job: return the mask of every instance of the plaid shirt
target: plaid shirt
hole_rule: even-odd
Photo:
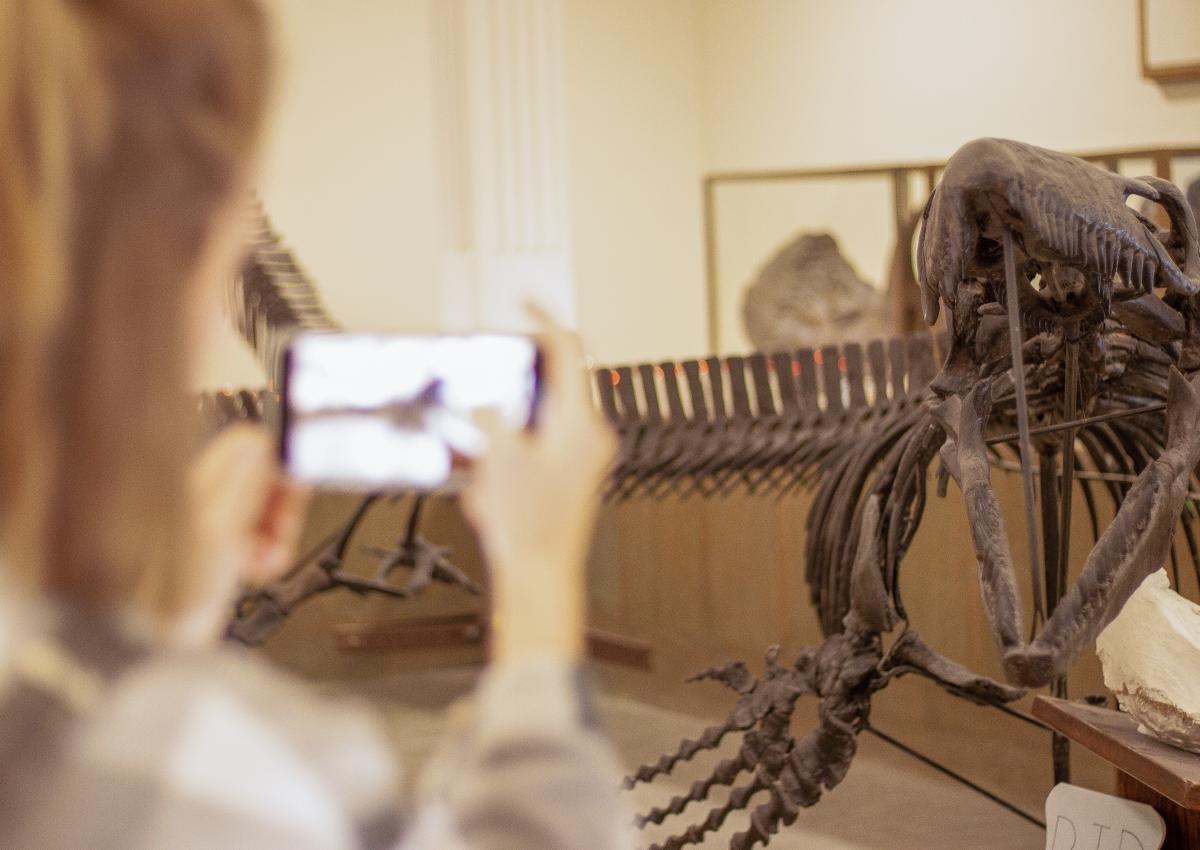
[[[380,720],[364,705],[318,699],[297,682],[241,651],[151,652],[91,617],[61,612],[16,615],[13,605],[0,605],[0,845],[25,850],[131,850],[207,848],[269,850],[532,850],[614,850],[631,846],[617,800],[618,776],[611,752],[591,719],[577,670],[545,659],[487,671],[462,729],[446,741],[421,782],[417,803],[405,830],[398,771],[389,756]]]

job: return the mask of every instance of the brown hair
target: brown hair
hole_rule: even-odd
[[[190,544],[185,469],[192,452],[192,410],[187,397],[189,310],[198,266],[211,241],[215,221],[236,199],[256,144],[267,91],[268,55],[263,18],[254,0],[4,0],[0,20],[0,45],[9,66],[0,86],[8,129],[0,133],[5,175],[0,180],[0,392],[0,510],[29,512],[30,493],[40,493],[41,560],[35,569],[43,589],[80,604],[101,605],[125,598],[138,586],[158,612],[173,612],[188,593]]]

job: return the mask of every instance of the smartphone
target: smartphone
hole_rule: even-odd
[[[506,334],[426,335],[308,332],[294,336],[284,356],[280,419],[281,457],[291,477],[318,486],[355,491],[438,490],[458,488],[471,464],[486,448],[484,437],[473,420],[477,412],[490,408],[512,427],[533,428],[541,389],[541,356],[533,338]]]

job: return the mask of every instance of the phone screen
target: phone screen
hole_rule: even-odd
[[[452,482],[455,473],[484,450],[484,438],[472,419],[477,411],[490,408],[514,428],[531,426],[539,389],[539,357],[536,343],[528,337],[499,334],[430,336],[330,333],[305,333],[293,339],[286,357],[283,396],[282,453],[285,466],[294,478],[314,484],[352,490],[437,489]]]

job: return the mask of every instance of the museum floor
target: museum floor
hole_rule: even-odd
[[[1031,850],[1044,846],[1043,831],[865,735],[860,753],[843,784],[771,842],[771,850],[891,850],[953,848],[986,848],[990,850]],[[356,682],[353,689],[384,705],[392,725],[400,757],[410,771],[426,758],[440,735],[444,707],[469,690],[475,676],[474,667],[453,667],[433,670],[399,672]],[[660,755],[664,741],[676,742],[682,737],[693,737],[705,723],[697,718],[656,707],[619,694],[603,694],[600,710],[627,766]],[[717,754],[672,778],[641,791],[637,798],[640,808],[663,804],[722,756]],[[714,850],[726,847],[729,835],[745,827],[736,817],[702,846]],[[652,839],[668,835],[667,827],[683,828],[687,823],[677,820],[646,836]],[[707,810],[696,805],[697,819]]]

